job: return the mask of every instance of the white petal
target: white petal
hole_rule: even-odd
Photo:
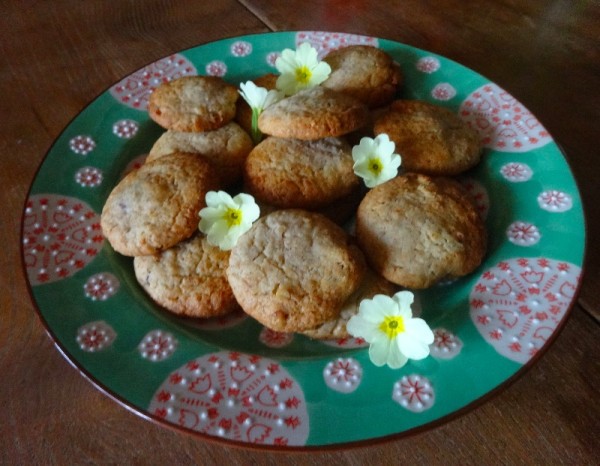
[[[377,366],[382,366],[388,363],[388,357],[390,350],[390,344],[392,341],[384,335],[380,335],[371,342],[369,349],[369,355],[372,362]]]
[[[353,315],[346,324],[346,328],[349,334],[357,338],[364,338],[367,342],[371,342],[376,336],[376,335],[380,333],[377,327],[370,322],[364,320],[360,315]]]
[[[416,339],[428,345],[433,343],[435,337],[432,331],[428,325],[423,319],[419,318],[411,318],[404,321],[406,334],[409,334]]]
[[[412,292],[403,290],[396,293],[392,298],[397,304],[400,310],[405,312],[402,313],[403,317],[411,317],[412,315],[411,305],[413,304],[414,300],[414,295]],[[405,313],[407,309],[410,313]]]
[[[400,350],[398,344],[392,343],[389,350],[387,361],[388,366],[393,369],[397,369],[403,367],[407,363],[408,359]]]
[[[424,358],[428,356],[430,352],[429,346],[423,342],[415,338],[407,332],[405,332],[399,335],[398,335],[396,339],[398,348],[404,355],[410,359],[419,360]]]

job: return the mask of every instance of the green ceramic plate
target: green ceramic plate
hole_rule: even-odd
[[[564,324],[578,288],[584,253],[585,229],[580,196],[567,162],[551,136],[531,113],[503,89],[473,71],[440,56],[392,41],[354,35],[322,32],[285,32],[237,37],[199,46],[152,63],[111,87],[80,113],[56,140],[34,178],[23,214],[22,253],[33,300],[49,333],[68,360],[105,393],[147,419],[193,433],[205,439],[275,447],[320,447],[381,439],[433,425],[473,404],[506,383],[541,355]],[[298,335],[274,334],[244,315],[198,323],[178,319],[155,306],[136,283],[131,260],[115,253],[101,235],[99,214],[111,189],[126,172],[140,162],[162,131],[146,114],[148,95],[162,81],[189,74],[218,75],[235,84],[275,70],[273,61],[284,48],[294,48],[307,40],[321,53],[353,43],[370,44],[388,51],[401,65],[406,78],[402,97],[423,99],[451,108],[480,133],[486,150],[481,165],[459,179],[470,189],[490,232],[489,252],[480,268],[465,278],[417,293],[419,309],[436,334],[430,357],[397,370],[372,366],[363,342],[354,340],[317,342]]]

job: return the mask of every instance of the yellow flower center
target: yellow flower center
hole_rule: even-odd
[[[393,339],[399,334],[405,331],[403,318],[400,316],[386,316],[381,324],[380,323],[379,329],[388,336],[389,339]]]
[[[380,174],[383,169],[383,164],[380,159],[380,158],[376,157],[369,159],[369,164],[368,168],[371,173],[376,176]]]
[[[309,68],[305,66],[301,66],[296,69],[296,79],[299,83],[304,84],[304,85],[309,83],[312,76],[312,72]]]
[[[242,212],[240,209],[228,208],[224,215],[224,219],[227,221],[229,227],[240,225],[242,221]]]

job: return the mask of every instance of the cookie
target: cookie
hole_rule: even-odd
[[[127,256],[135,256],[153,254],[169,248],[189,237],[196,231],[199,219],[198,212],[205,204],[206,191],[217,189],[217,176],[212,167],[207,161],[194,155],[186,154],[173,154],[146,163],[123,178],[108,196],[101,215],[102,232],[116,251]]]
[[[292,138],[310,140],[340,136],[356,130],[365,124],[369,110],[363,103],[351,96],[319,86],[301,91],[270,106],[261,113],[258,120],[258,127],[262,133],[283,138]]]
[[[261,201],[282,208],[298,208],[315,209],[328,205],[336,200],[347,196],[358,188],[360,182],[353,169],[352,149],[347,142],[339,138],[325,138],[311,141],[287,138],[269,137],[254,147],[246,160],[244,168],[244,184],[249,193]]]
[[[381,107],[390,103],[394,99],[402,81],[402,73],[399,65],[394,62],[391,56],[381,49],[365,45],[351,45],[331,52],[322,59],[330,65],[332,71],[327,80],[323,82],[321,86],[353,96],[371,108]]]
[[[217,317],[230,313],[239,308],[225,274],[228,265],[230,253],[209,244],[205,236],[198,234],[191,238],[155,255],[141,256],[135,257],[133,262],[136,279],[152,299],[159,305],[175,314],[191,317]]]
[[[386,133],[396,145],[396,152],[402,155],[402,167],[409,172],[417,172],[432,175],[451,176],[466,171],[479,163],[482,155],[480,139],[476,131],[471,128],[450,110],[440,106],[421,101],[411,100],[396,100],[391,105],[389,111],[380,116],[374,123],[374,134]]]
[[[420,174],[409,174],[397,177],[370,190],[357,209],[356,228],[357,241],[371,266],[389,281],[408,288],[427,288],[440,280],[462,276],[472,272],[482,261],[486,248],[486,232],[483,222],[465,189],[454,179],[439,177],[435,178]]]
[[[216,129],[226,124],[235,117],[237,100],[239,95],[236,87],[227,83],[221,77],[205,76],[185,76],[162,84],[155,89],[149,97],[148,108],[149,116],[157,123],[164,128],[179,131],[207,131]]]
[[[176,152],[182,152],[196,154],[208,160],[214,167],[223,186],[230,186],[241,180],[244,162],[254,146],[250,137],[236,122],[231,122],[220,128],[212,131],[198,132],[188,132],[168,130],[161,135],[150,150],[147,161],[151,161],[157,158]]]
[[[235,297],[245,312],[270,329],[282,332],[297,332],[307,330],[338,317],[343,304],[359,285],[363,277],[365,265],[363,256],[343,229],[321,215],[297,209],[276,211],[259,219],[238,241],[231,252],[227,275]]]
[[[360,302],[365,299],[370,299],[377,294],[383,294],[391,297],[397,290],[396,286],[368,268],[362,281],[357,289],[346,301],[342,306],[340,314],[338,318],[328,321],[313,329],[302,332],[305,335],[314,339],[334,339],[347,338],[351,336],[346,329],[346,325],[350,318],[358,313]]]

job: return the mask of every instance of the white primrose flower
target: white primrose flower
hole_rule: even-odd
[[[317,86],[327,79],[331,71],[331,67],[327,63],[318,60],[317,50],[307,43],[302,43],[296,51],[289,49],[284,49],[280,57],[277,58],[275,65],[280,74],[277,80],[276,87],[287,95],[292,95],[303,89],[308,89]]]
[[[248,104],[252,111],[252,137],[256,145],[262,138],[262,134],[258,128],[258,118],[264,109],[265,109],[282,99],[284,96],[283,92],[276,90],[268,90],[262,87],[258,87],[253,81],[248,81],[245,83],[240,83],[240,90],[238,91],[242,97]]]
[[[354,315],[347,323],[347,330],[352,336],[363,339],[370,343],[369,354],[371,361],[377,366],[388,365],[392,370],[404,366],[409,359],[420,360],[428,356],[430,351],[429,345],[434,342],[434,334],[423,319],[412,317],[411,305],[415,297],[410,291],[400,291],[391,297],[379,294],[370,299],[361,300],[358,314]]]
[[[199,228],[201,232],[207,235],[207,239],[209,243],[223,250],[229,250],[233,248],[240,236],[250,229],[254,221],[257,220],[260,214],[260,210],[252,196],[247,194],[241,193],[232,198],[229,194],[223,191],[209,191],[206,195],[205,199],[207,206],[199,212],[200,217]]]
[[[355,174],[363,179],[366,186],[372,188],[389,180],[395,177],[401,164],[401,156],[395,153],[395,143],[389,139],[388,134],[380,134],[373,139],[368,137],[363,137],[360,141],[359,145],[355,145],[352,149],[352,155],[354,162],[353,166]]]

